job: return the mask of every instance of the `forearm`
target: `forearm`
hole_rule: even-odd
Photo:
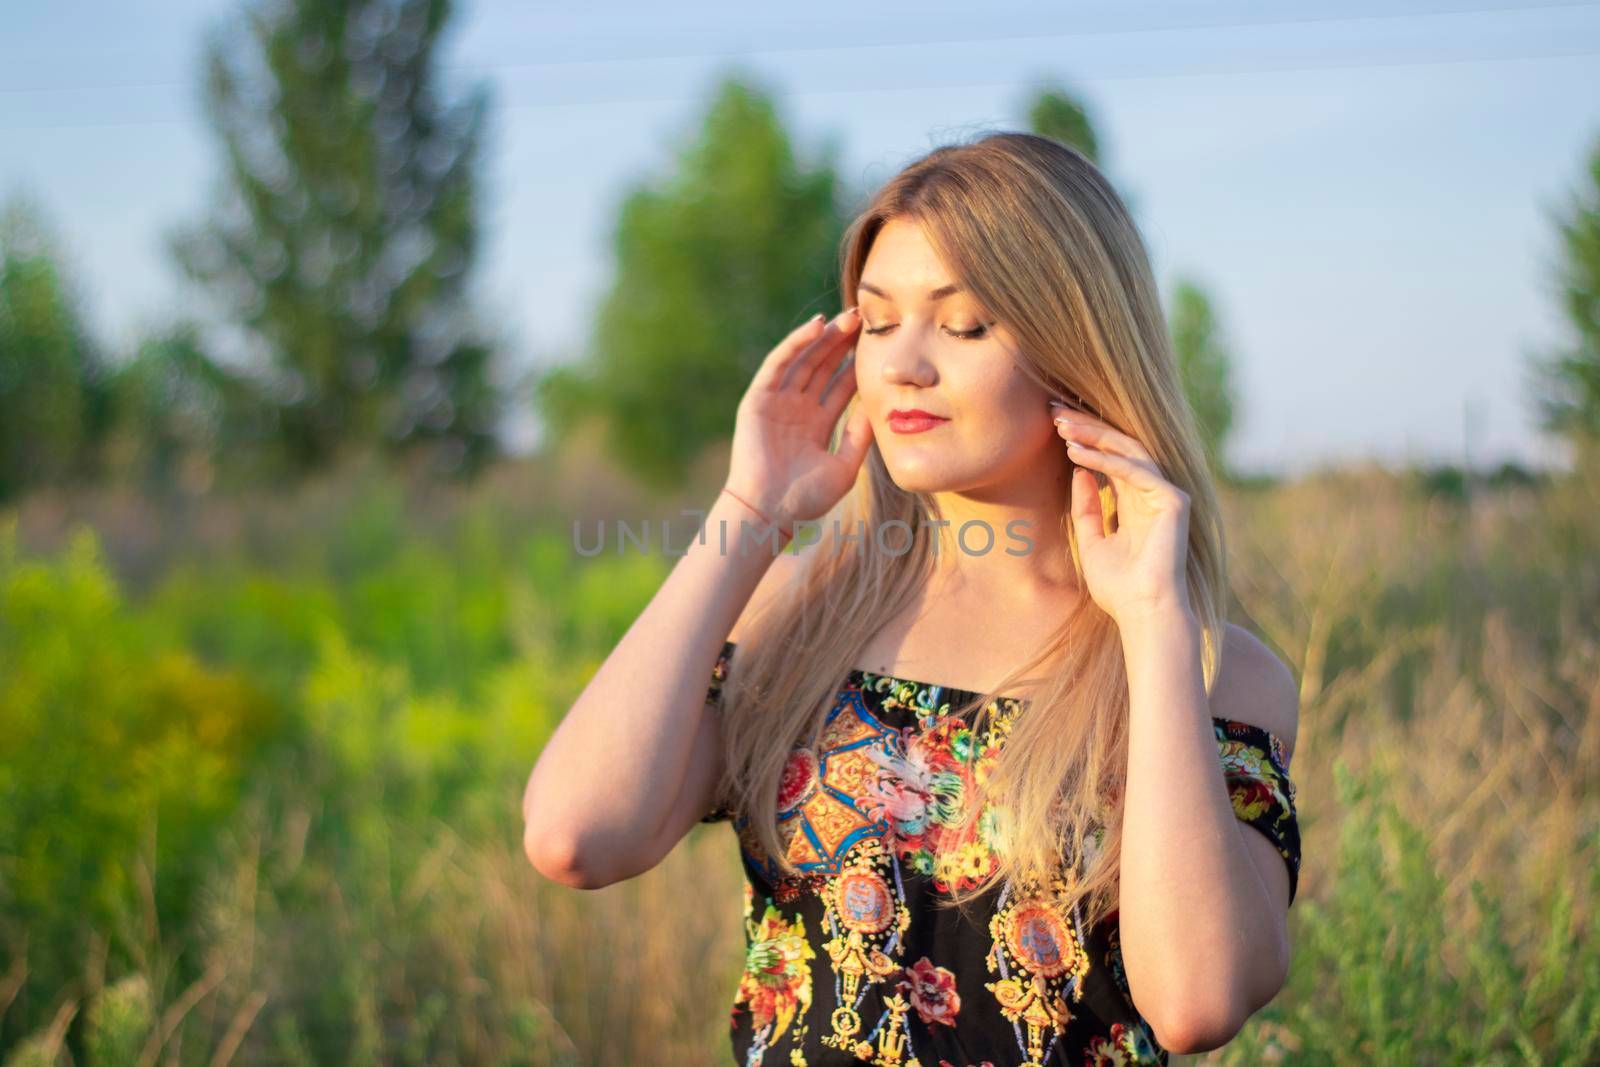
[[[727,494],[719,493],[703,524],[704,542],[693,536],[667,578],[583,690],[545,746],[530,777],[523,803],[529,833],[557,836],[583,854],[614,855],[651,835],[686,775],[712,669],[726,637],[774,559],[774,542],[749,540],[740,552],[741,522],[758,528],[762,522],[747,508]]]
[[[1121,854],[1120,933],[1129,983],[1142,993],[1141,1012],[1168,1020],[1169,1029],[1216,1031],[1247,1015],[1251,968],[1276,953],[1276,946],[1255,943],[1263,927],[1250,919],[1270,905],[1265,888],[1248,853],[1219,764],[1218,750],[1202,673],[1200,626],[1189,612],[1172,611],[1143,618],[1122,628],[1130,696],[1129,751]]]

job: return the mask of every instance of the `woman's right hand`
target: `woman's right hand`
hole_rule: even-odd
[[[867,413],[858,407],[845,429],[837,453],[829,452],[831,432],[857,388],[853,364],[835,376],[842,357],[851,347],[860,327],[860,313],[853,307],[825,325],[817,316],[795,329],[774,348],[761,364],[738,406],[726,487],[763,511],[785,532],[791,532],[794,521],[814,519],[826,514],[853,483],[873,436]]]

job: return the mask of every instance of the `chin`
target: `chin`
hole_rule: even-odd
[[[1001,447],[972,450],[968,448],[922,449],[912,447],[883,449],[879,448],[886,469],[894,483],[904,491],[928,494],[982,492],[987,488],[1026,474],[1041,460],[1037,454]]]
[[[908,492],[934,493],[955,490],[967,484],[966,480],[959,477],[957,472],[942,464],[923,462],[908,463],[896,462],[885,456],[885,466],[891,478],[901,490]]]

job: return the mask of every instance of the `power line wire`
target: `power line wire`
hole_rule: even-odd
[[[895,39],[884,41],[849,41],[820,45],[798,44],[779,47],[633,55],[510,62],[449,69],[508,70],[554,69],[577,66],[679,59],[715,60],[748,56],[768,56],[920,47],[944,44],[995,44],[1151,33],[1182,32],[1344,22],[1373,21],[1491,13],[1495,14],[1580,9],[1600,7],[1598,0],[1558,0],[1548,3],[1520,5],[1484,5],[1427,11],[1397,12],[1393,11],[1229,21],[1172,23],[1161,25],[1101,28],[1048,32],[973,34],[907,39],[897,27]]]
[[[1088,85],[1095,82],[1190,77],[1221,77],[1240,75],[1369,69],[1556,59],[1600,55],[1599,47],[1515,55],[1448,57],[1355,63],[1338,63],[1185,71],[1165,71],[1077,76],[1076,80]],[[771,95],[780,100],[796,96],[859,95],[873,92],[968,87],[975,88],[1022,87],[1033,83],[1027,80],[1008,79],[999,81],[943,82],[919,82],[890,87],[774,90]],[[569,101],[536,101],[492,104],[486,109],[491,112],[598,106],[602,105],[700,99],[699,91],[675,96],[658,93]],[[197,120],[190,118],[141,119],[68,123],[41,123],[0,125],[0,130],[120,128],[172,125],[193,125]]]
[[[1183,32],[1317,24],[1340,22],[1390,21],[1401,19],[1447,17],[1477,14],[1503,14],[1582,9],[1600,7],[1600,0],[1552,0],[1534,4],[1485,4],[1419,11],[1379,11],[1350,14],[1343,13],[1249,19],[1177,22],[1156,25],[1094,28],[1051,32],[1014,33],[965,33],[954,36],[925,36],[909,41],[897,26],[895,38],[883,41],[852,41],[767,47],[625,54],[496,63],[441,64],[441,70],[457,74],[489,73],[499,71],[557,69],[579,66],[669,60],[725,60],[731,58],[895,48],[913,48],[943,44],[988,44],[1150,33]],[[150,88],[183,88],[191,83],[182,79],[73,86],[0,87],[0,96],[33,93],[103,91]]]
[[[1600,47],[1514,55],[1447,57],[1429,59],[1273,66],[1202,70],[1093,74],[1074,74],[1074,80],[1085,85],[1106,81],[1132,81],[1150,79],[1181,78],[1387,68],[1554,59],[1600,55]],[[877,92],[955,88],[981,88],[1024,87],[1034,84],[1032,79],[917,82],[892,86],[773,90],[772,95],[779,99],[800,96],[860,95]],[[698,92],[675,96],[652,94],[571,101],[534,101],[496,105],[495,110],[526,110],[530,109],[597,106],[607,104],[673,100],[694,100],[703,98]]]

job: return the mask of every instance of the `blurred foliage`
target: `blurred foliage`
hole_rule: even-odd
[[[320,467],[352,444],[423,455],[442,473],[474,469],[491,453],[502,402],[492,376],[496,343],[483,338],[469,308],[467,286],[478,251],[478,173],[488,95],[481,85],[456,104],[444,103],[436,55],[454,6],[446,0],[296,0],[290,3],[255,3],[207,45],[205,107],[228,166],[222,200],[209,222],[174,233],[170,247],[185,273],[208,291],[248,347],[271,362],[271,388],[265,395],[277,439],[295,472]]]
[[[1408,774],[1404,753],[1394,753],[1362,775],[1336,763],[1337,802],[1344,811],[1333,891],[1327,899],[1302,903],[1292,980],[1218,1060],[1233,1065],[1283,1060],[1306,1065],[1361,1063],[1424,1064],[1588,1064],[1600,1057],[1600,944],[1575,921],[1575,892],[1600,901],[1600,866],[1591,864],[1575,878],[1544,885],[1513,924],[1495,890],[1475,877],[1469,884],[1471,906],[1456,916],[1438,908],[1450,878],[1430,852],[1427,834],[1394,802],[1391,776]],[[1534,930],[1528,952],[1518,951],[1511,929]],[[1591,826],[1583,854],[1596,856],[1600,831]]]
[[[284,713],[243,672],[209,667],[130,617],[88,531],[57,561],[32,561],[20,557],[13,524],[0,539],[0,893],[0,917],[8,944],[26,935],[32,983],[48,988],[64,986],[90,951],[90,932],[169,928],[191,908],[212,835],[234,808],[243,776],[285,727]]]
[[[1550,270],[1562,311],[1574,340],[1555,352],[1530,358],[1530,385],[1542,429],[1567,437],[1585,462],[1600,461],[1600,137],[1595,138],[1589,151],[1579,189],[1574,190],[1566,207],[1545,211],[1560,237],[1559,259]]]
[[[1099,136],[1085,100],[1058,86],[1049,86],[1033,90],[1027,109],[1027,125],[1032,132],[1077,149],[1093,163],[1100,164]]]
[[[298,3],[250,5],[208,43],[204,100],[226,164],[219,203],[209,221],[173,232],[168,245],[184,274],[207,292],[221,323],[176,320],[153,328],[127,356],[110,357],[89,335],[64,260],[34,203],[17,196],[0,216],[0,500],[35,486],[110,480],[152,492],[194,495],[219,484],[257,485],[309,473],[350,453],[375,452],[447,474],[472,474],[495,452],[507,385],[496,380],[501,339],[488,339],[470,304],[468,288],[479,249],[477,180],[488,98],[481,86],[456,103],[442,102],[435,56],[453,7],[445,0]]]
[[[1024,87],[1021,108],[1023,126],[1035,134],[1053,139],[1079,151],[1108,178],[1131,217],[1137,221],[1140,215],[1141,202],[1130,177],[1120,174],[1110,157],[1108,132],[1099,119],[1100,110],[1087,93],[1069,86],[1057,78],[1047,77]]]
[[[191,495],[205,492],[216,484],[262,484],[281,473],[273,455],[278,443],[273,415],[260,384],[210,357],[198,324],[181,320],[140,341],[132,358],[117,367],[110,386],[113,415],[102,462],[105,479],[153,494],[175,491]]]
[[[1547,484],[1550,475],[1528,469],[1513,461],[1506,461],[1486,471],[1473,471],[1454,464],[1427,464],[1410,469],[1406,474],[1421,495],[1431,498],[1443,498],[1459,503],[1466,502],[1475,491],[1511,488],[1531,488]]]
[[[0,227],[0,500],[40,487],[104,483],[128,485],[152,494],[205,492],[219,481],[261,483],[282,472],[269,458],[276,445],[272,415],[259,383],[211,358],[198,324],[181,320],[142,340],[131,358],[109,356],[90,336],[68,279],[69,267],[37,203],[20,194],[7,205]]]
[[[1196,418],[1207,457],[1215,474],[1223,479],[1229,476],[1225,448],[1234,426],[1236,393],[1233,377],[1233,356],[1216,320],[1211,301],[1197,282],[1181,278],[1175,285],[1169,317],[1169,327],[1185,393]]]
[[[100,992],[88,1013],[86,1038],[89,1064],[136,1064],[155,1025],[152,998],[148,980],[141,974],[135,973],[125,977]]]
[[[483,1008],[470,986],[430,995],[428,1012],[410,1000],[434,974],[422,957],[457,952],[431,918],[415,877],[442,841],[516,841],[518,781],[605,647],[616,642],[665,575],[660,557],[602,556],[577,569],[566,532],[545,526],[512,540],[488,507],[458,517],[445,543],[421,537],[393,491],[380,486],[342,504],[336,537],[308,544],[277,574],[248,563],[247,544],[232,558],[181,561],[136,604],[122,596],[91,529],[80,527],[58,555],[34,558],[20,550],[15,517],[0,539],[0,969],[24,960],[26,977],[12,1002],[0,985],[0,1048],[23,1055],[22,1034],[42,1035],[66,997],[92,1005],[71,1031],[71,1055],[132,1040],[133,1001],[105,1007],[97,976],[141,974],[164,1005],[200,989],[214,1010],[242,1011],[258,990],[216,955],[238,916],[217,912],[229,900],[249,909],[253,960],[285,983],[254,1007],[275,1063],[304,1051],[315,1062],[389,1062],[398,1048],[415,1047],[401,1062],[430,1063],[461,1036],[446,1021]],[[255,863],[258,899],[233,900],[239,863]],[[352,943],[384,947],[378,954],[349,951]],[[528,1021],[515,1011],[503,1023],[510,1030]],[[323,976],[300,993],[306,973]],[[46,1055],[41,1038],[26,1056]]]
[[[1233,427],[1237,392],[1233,382],[1233,354],[1220,334],[1211,298],[1197,279],[1181,277],[1176,280],[1167,308],[1168,327],[1184,391],[1196,416],[1203,444],[1216,477],[1230,481],[1234,476],[1226,461],[1225,447]],[[1026,109],[1028,126],[1033,132],[1077,149],[1110,178],[1130,215],[1137,216],[1137,201],[1126,181],[1111,179],[1109,166],[1102,158],[1103,137],[1096,127],[1088,101],[1058,84],[1047,84],[1032,90]]]
[[[760,363],[783,336],[816,311],[832,314],[843,309],[836,291],[845,212],[834,168],[835,145],[827,144],[814,164],[799,163],[769,93],[732,76],[716,89],[701,130],[662,174],[639,185],[622,203],[614,236],[616,268],[609,292],[600,304],[589,353],[579,362],[548,370],[538,383],[539,409],[550,446],[557,447],[589,420],[604,426],[613,458],[651,485],[680,486],[703,447],[732,437],[732,414]]]
[[[80,300],[68,278],[57,242],[36,202],[16,193],[0,212],[0,501],[30,486],[49,484],[87,474],[91,455],[107,420],[107,359],[89,336]]]
[[[47,550],[24,550],[20,530],[39,529],[32,504],[11,515],[0,571],[0,1063],[124,1063],[131,1047],[167,1063],[530,1064],[702,1063],[725,1057],[727,1012],[741,963],[740,864],[724,827],[697,828],[655,871],[597,893],[571,891],[540,880],[521,855],[519,798],[526,773],[562,713],[664,579],[672,560],[657,554],[575,553],[564,492],[593,491],[595,473],[564,470],[568,491],[521,467],[498,485],[444,498],[391,478],[208,503],[219,513],[172,529],[216,531],[129,594],[107,565],[124,512]],[[1600,850],[1600,721],[1589,708],[1600,685],[1600,625],[1584,607],[1600,594],[1600,483],[1569,476],[1440,496],[1416,479],[1361,470],[1226,493],[1239,616],[1284,656],[1300,678],[1303,710],[1293,766],[1307,856],[1291,924],[1294,955],[1289,984],[1214,1062],[1584,1062],[1594,1058],[1600,978],[1593,928]]]

